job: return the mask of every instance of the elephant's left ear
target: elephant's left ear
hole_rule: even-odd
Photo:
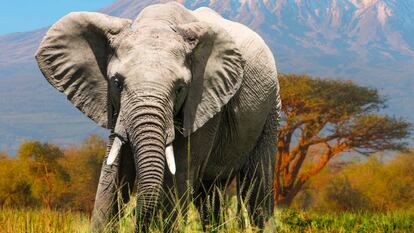
[[[70,101],[80,110],[86,115],[97,123],[104,127],[109,128],[113,128],[112,107],[108,103],[108,87],[107,66],[112,49],[111,44],[114,40],[131,22],[131,20],[108,16],[100,13],[80,12],[69,14],[50,27],[42,41],[37,51],[35,56],[41,70],[48,82],[57,89],[65,94]]]
[[[242,82],[244,66],[245,61],[242,56],[233,39],[221,26],[204,22],[195,22],[179,26],[178,30],[186,42],[191,55],[190,59],[192,70],[192,77],[191,86],[183,109],[184,113],[183,123],[185,136],[190,134],[202,126],[222,109],[237,92]]]

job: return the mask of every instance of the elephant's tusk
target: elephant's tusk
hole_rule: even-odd
[[[117,137],[115,137],[110,151],[106,162],[107,165],[111,165],[114,162],[118,155],[120,151],[122,144],[123,144],[121,140]]]
[[[171,143],[166,149],[165,152],[167,163],[169,169],[172,174],[175,175],[176,169],[174,154],[173,147]]]

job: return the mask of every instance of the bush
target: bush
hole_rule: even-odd
[[[328,208],[337,210],[342,211],[352,211],[364,209],[365,210],[369,210],[371,207],[370,199],[363,194],[358,190],[353,187],[352,186],[348,178],[344,176],[339,176],[333,178],[331,182],[327,186],[324,195],[326,199],[327,205]]]
[[[295,199],[293,207],[301,209],[312,209],[332,211],[383,211],[406,210],[414,210],[414,169],[414,157],[412,153],[396,155],[390,161],[382,162],[375,156],[369,158],[366,162],[360,163],[350,163],[338,171],[328,168],[324,170],[321,174],[315,177]]]
[[[5,207],[24,207],[28,208],[39,207],[43,207],[55,209],[65,209],[78,210],[91,213],[93,207],[96,190],[99,178],[100,170],[103,158],[106,152],[106,142],[100,137],[93,135],[84,141],[80,146],[76,146],[63,150],[57,146],[52,144],[35,141],[28,141],[21,144],[17,154],[17,158],[11,158],[4,154],[0,154],[0,208]]]

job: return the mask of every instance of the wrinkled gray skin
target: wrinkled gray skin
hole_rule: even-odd
[[[246,202],[250,215],[258,226],[263,226],[263,221],[273,213],[273,192],[272,187],[276,132],[280,104],[276,68],[272,53],[258,35],[243,25],[226,20],[207,7],[191,11],[176,3],[149,6],[144,9],[134,21],[113,17],[98,13],[71,13],[60,20],[49,29],[36,54],[36,58],[45,77],[55,88],[64,93],[75,106],[97,123],[111,130],[108,153],[116,136],[124,142],[113,164],[109,165],[104,161],[98,188],[92,220],[92,230],[100,231],[118,211],[118,199],[128,202],[131,189],[135,184],[138,195],[137,202],[138,229],[147,229],[148,220],[157,208],[161,206],[169,212],[172,208],[166,194],[171,192],[173,185],[173,176],[166,165],[165,150],[167,145],[173,145],[177,170],[175,176],[178,198],[183,198],[190,184],[204,223],[208,224],[209,214],[205,209],[206,197],[214,185],[221,187],[232,177],[237,177],[239,199]],[[190,161],[186,154],[190,143]]]

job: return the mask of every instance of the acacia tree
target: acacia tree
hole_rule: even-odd
[[[379,151],[392,150],[404,151],[408,144],[403,140],[410,135],[411,125],[405,120],[381,114],[378,112],[385,107],[385,99],[379,95],[377,89],[359,86],[349,81],[345,81],[321,79],[303,75],[280,75],[279,80],[281,88],[282,110],[282,119],[278,135],[276,161],[274,173],[274,184],[276,205],[283,207],[289,206],[296,195],[311,177],[323,169],[331,159],[344,152],[356,152],[366,156]],[[317,156],[317,160],[308,169],[302,169],[306,158],[310,155],[311,147],[322,147],[321,151]]]

